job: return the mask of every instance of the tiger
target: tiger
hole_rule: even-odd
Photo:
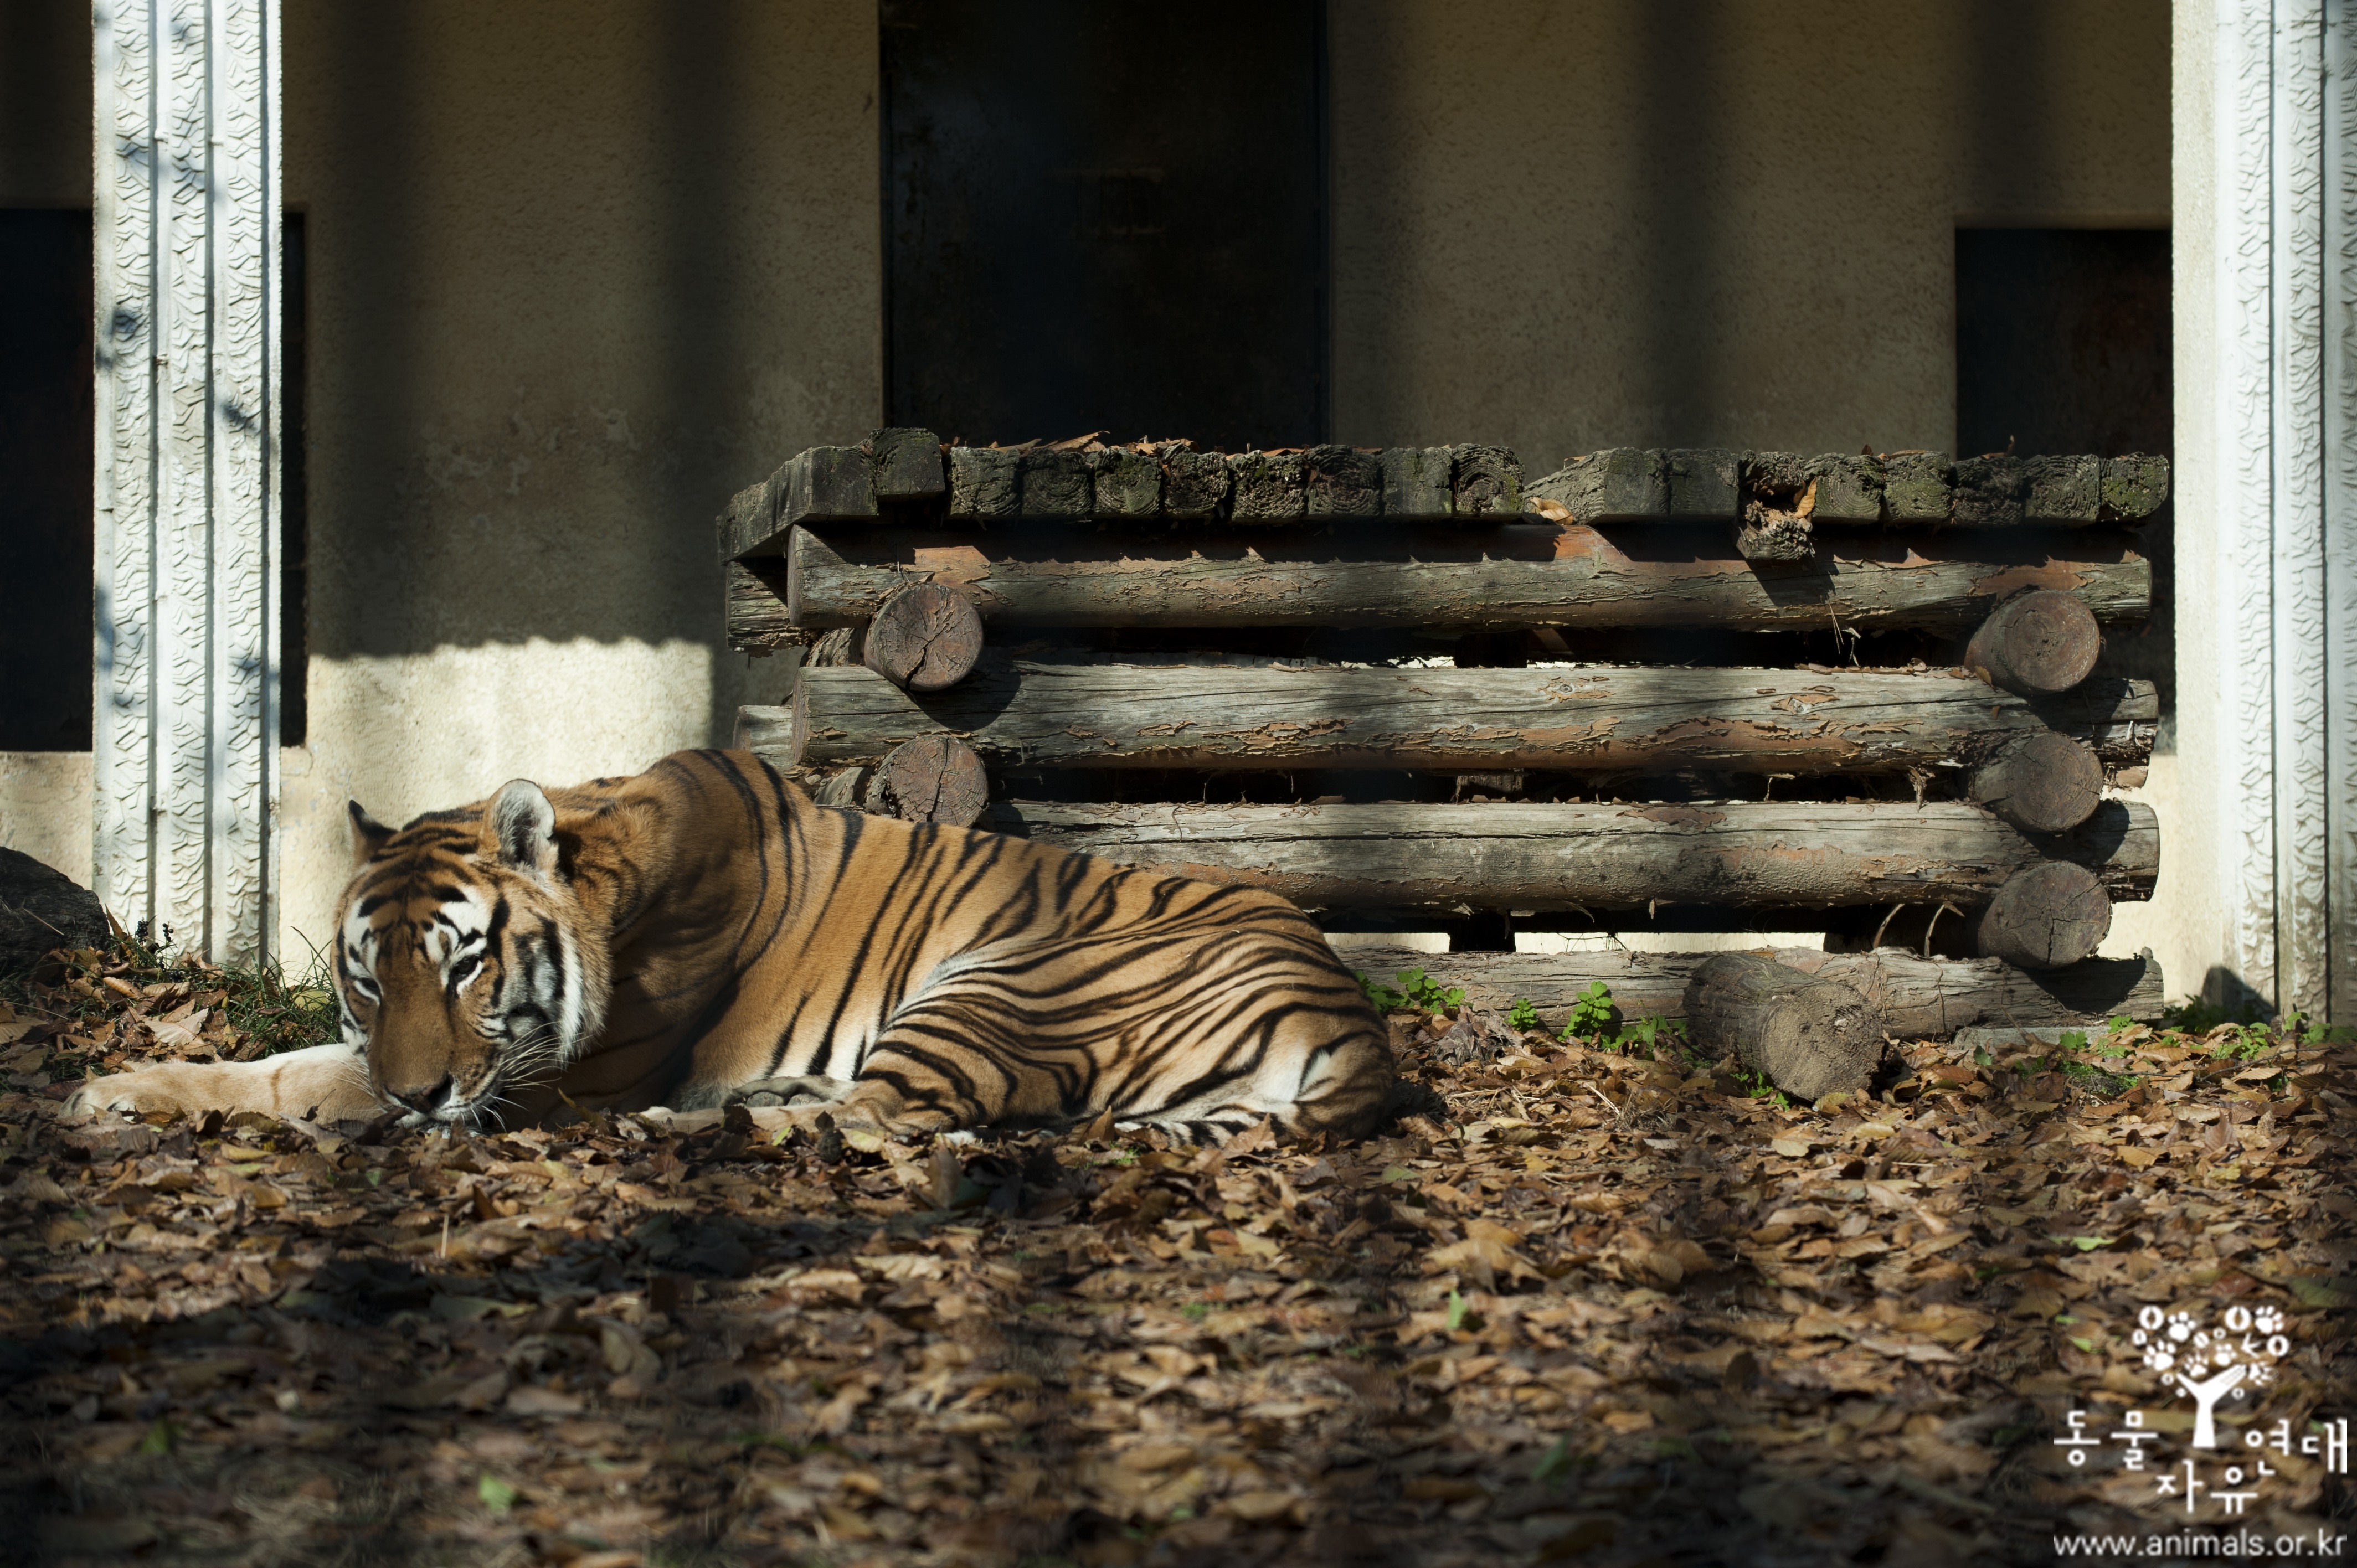
[[[550,790],[517,779],[485,801],[421,815],[396,831],[349,802],[354,864],[331,956],[340,1039],[249,1062],[159,1064],[85,1082],[64,1110],[263,1113],[337,1122],[389,1117],[464,1132],[590,1112],[706,1111],[751,1101],[820,1132],[817,1117],[899,1135],[1098,1120],[1218,1143],[1266,1118],[1279,1135],[1358,1137],[1378,1125],[1394,1082],[1385,1023],[1307,914],[1274,893],[1152,873],[983,829],[918,823],[820,805],[752,752],[698,750],[668,756],[642,773]]]

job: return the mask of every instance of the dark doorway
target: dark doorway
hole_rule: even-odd
[[[1968,455],[2011,449],[2022,454],[2173,454],[2170,233],[2164,230],[1964,230],[1956,234],[1957,452]],[[2173,505],[2165,507],[2140,530],[2143,550],[2155,565],[2155,611],[2144,626],[2109,628],[2100,671],[2155,681],[2161,697],[2160,747],[2173,750]]]
[[[1324,439],[1328,424],[1323,0],[1207,0],[1165,12],[1065,0],[885,0],[881,9],[885,144],[887,419],[982,445],[1107,429],[1116,437],[1184,435],[1230,448],[1301,445]]]
[[[5,541],[6,564],[0,581],[0,751],[86,751],[91,745],[93,548],[93,398],[91,219],[87,211],[44,209],[0,209],[0,541]]]

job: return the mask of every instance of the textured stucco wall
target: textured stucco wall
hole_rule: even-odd
[[[710,742],[766,671],[719,650],[719,589],[709,521],[726,496],[802,446],[864,435],[878,410],[876,12],[870,0],[719,4],[687,13],[647,0],[554,0],[487,7],[441,0],[386,8],[287,0],[285,161],[290,202],[306,211],[309,257],[309,738],[285,770],[285,948],[297,958],[327,930],[348,864],[342,801],[353,796],[387,820],[479,797],[516,775],[557,784],[640,768],[670,749]]]

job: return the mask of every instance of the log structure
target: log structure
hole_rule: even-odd
[[[1968,910],[1986,903],[2019,872],[2058,862],[2086,872],[2110,897],[2147,898],[2158,868],[2158,832],[2149,807],[2112,800],[2072,832],[2034,841],[1986,811],[1963,803],[1627,805],[1376,803],[1287,806],[1128,805],[1008,800],[992,804],[985,826],[1168,875],[1266,887],[1314,910],[1365,908],[1448,918],[1479,908],[1597,914],[1686,904],[1748,910],[1811,910],[1898,904],[1951,904]]]
[[[2130,767],[2147,759],[2158,711],[2149,683],[2117,680],[2034,703],[1952,671],[1894,673],[1539,667],[1521,670],[1110,666],[991,659],[956,689],[920,699],[861,668],[804,670],[791,708],[745,709],[748,744],[794,767],[871,763],[919,734],[958,734],[993,768],[1294,769],[1385,768],[1449,772],[1698,768],[1783,773],[1888,772],[1986,762],[2018,737],[2057,734],[2085,743],[2105,762]]]
[[[1726,529],[1616,530],[1540,522],[1446,532],[1378,525],[1322,535],[1131,539],[1019,527],[977,535],[886,529],[790,532],[781,582],[774,564],[730,573],[729,641],[741,649],[776,648],[874,618],[886,597],[912,582],[939,582],[965,593],[985,624],[1046,628],[1391,628],[1458,633],[1544,628],[1700,626],[1761,631],[1917,628],[1963,632],[2020,590],[2045,587],[2080,600],[2098,621],[2142,618],[2150,609],[2151,565],[2124,537],[2073,534],[2063,551],[2026,536],[1880,532],[1821,537],[1812,560],[1767,569],[1741,557]]]
[[[1883,1022],[1879,1010],[1851,984],[1820,974],[1805,974],[1764,954],[1727,951],[1697,964],[1684,992],[1684,1004],[1691,1042],[1707,1058],[1733,1057],[1792,1097],[1812,1102],[1832,1092],[1864,1090],[1881,1056]]]
[[[1478,523],[1532,511],[1577,523],[1732,522],[1759,513],[1815,523],[2069,527],[2143,520],[2167,499],[2166,460],[2145,456],[1987,456],[1954,460],[1936,452],[1804,457],[1786,453],[1615,448],[1576,458],[1525,488],[1522,463],[1510,449],[1482,445],[1376,450],[1330,445],[1271,452],[1205,453],[1180,440],[1108,445],[1089,437],[1016,447],[949,447],[927,430],[882,429],[860,446],[810,448],[732,499],[716,524],[721,557],[732,561],[781,553],[788,531],[802,525],[871,523],[916,510],[959,527],[1023,519],[1126,523],[1226,521],[1257,527],[1352,517]]]
[[[1801,949],[1760,950],[1788,968],[1849,984],[1879,1010],[1886,1032],[1899,1039],[1943,1038],[1969,1026],[2031,1027],[2098,1024],[2112,1016],[2157,1021],[2164,1010],[2163,977],[2149,951],[2131,959],[2091,959],[2058,971],[2030,972],[1996,958],[1925,958],[1905,950],[1884,948],[1867,953],[1834,953]],[[1423,969],[1441,984],[1464,988],[1469,1005],[1502,1012],[1517,998],[1527,998],[1550,1022],[1566,1016],[1588,984],[1607,985],[1624,1021],[1651,1016],[1684,1017],[1686,985],[1711,953],[1641,953],[1619,949],[1549,954],[1470,952],[1436,954],[1407,949],[1352,945],[1342,950],[1344,962],[1374,979],[1389,982],[1401,969]]]
[[[2148,615],[2153,575],[2130,530],[2167,499],[2161,458],[1606,448],[1528,480],[1517,455],[1498,446],[1205,451],[1185,441],[1065,441],[973,448],[902,428],[798,455],[732,499],[717,523],[731,645],[799,659],[791,703],[740,711],[738,737],[845,809],[1012,832],[1156,871],[1278,890],[1333,924],[1449,930],[1459,944],[1494,945],[1523,923],[1717,929],[1924,927],[1983,958],[1808,952],[1754,957],[1448,954],[1446,972],[1488,1006],[1524,994],[1545,1008],[1601,978],[1631,1014],[1691,1015],[1795,1094],[1855,1085],[1881,1030],[1924,1036],[1975,1024],[2023,1028],[2158,1011],[2159,977],[2149,962],[2093,960],[2115,900],[2149,897],[2160,852],[2152,812],[2105,795],[2141,779],[2160,714],[2151,684],[2093,674],[2105,628]],[[1834,637],[1835,663],[1772,670],[1580,664],[1571,655],[1616,628],[1761,633],[1756,655],[1695,639],[1727,662],[1817,659],[1793,634]],[[1110,769],[1125,793],[1160,793],[1165,774],[1255,774],[1245,793],[1348,791],[1294,805],[1050,803],[1006,798],[1008,779],[1056,773],[1046,791],[1085,792]],[[1481,802],[1480,794],[1674,793],[1675,801]],[[1906,670],[1856,668],[1859,635],[1911,633],[1884,647]],[[1880,774],[1866,802],[1823,780]],[[1278,658],[1311,646],[1344,661]]]

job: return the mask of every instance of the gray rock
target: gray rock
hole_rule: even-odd
[[[94,895],[53,868],[20,852],[0,846],[0,974],[16,975],[30,972],[49,950],[61,948],[101,947],[108,942],[111,933],[103,910]]]

